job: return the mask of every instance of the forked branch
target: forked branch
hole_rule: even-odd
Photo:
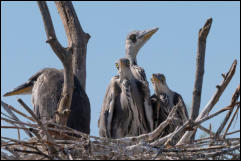
[[[59,106],[57,107],[56,118],[56,122],[62,125],[67,125],[67,121],[69,116],[71,103],[72,101],[72,97],[74,86],[74,77],[72,67],[72,46],[69,46],[69,48],[64,49],[57,39],[55,33],[53,25],[49,11],[46,2],[42,1],[38,1],[38,5],[43,19],[44,24],[47,37],[47,41],[45,42],[48,42],[55,53],[61,61],[64,67],[64,83],[62,91],[62,96],[60,100]]]

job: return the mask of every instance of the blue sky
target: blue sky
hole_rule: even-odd
[[[216,85],[222,81],[221,73],[227,72],[235,58],[238,60],[238,64],[236,73],[222,96],[211,113],[216,111],[225,106],[229,105],[232,94],[240,82],[240,2],[73,2],[78,17],[84,31],[91,35],[87,48],[87,82],[86,91],[89,97],[91,104],[91,135],[98,136],[98,128],[97,123],[105,92],[110,80],[117,72],[114,63],[120,58],[125,56],[125,49],[124,45],[127,34],[134,30],[141,30],[159,27],[158,31],[144,46],[140,51],[137,58],[139,65],[144,68],[150,84],[150,89],[153,94],[153,90],[150,80],[151,74],[159,72],[165,74],[169,87],[173,90],[181,94],[187,106],[191,105],[195,73],[196,56],[198,32],[208,18],[213,17],[213,23],[207,41],[205,63],[205,69],[201,105],[201,109],[205,106],[216,90]],[[45,43],[46,37],[42,19],[36,2],[1,2],[1,96],[6,92],[25,82],[28,78],[41,69],[47,67],[62,68],[62,65],[47,43]],[[67,47],[67,40],[64,29],[56,8],[53,2],[48,2],[49,9],[51,14],[57,37],[63,46]],[[22,111],[24,111],[18,103],[16,98],[22,98],[29,106],[33,107],[31,103],[31,96],[21,96],[1,97],[2,100],[12,105]],[[203,125],[207,127],[211,123],[214,131],[222,121],[225,115],[225,113]],[[1,135],[16,136],[17,133],[11,130],[3,130]],[[240,128],[240,118],[239,116],[236,125],[231,128],[231,132]]]

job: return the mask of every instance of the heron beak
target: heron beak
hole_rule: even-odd
[[[9,96],[17,95],[21,94],[25,94],[30,93],[31,90],[32,92],[32,86],[25,86],[27,87],[23,87],[15,89],[12,91],[8,92],[3,95],[4,97]]]
[[[124,68],[124,64],[121,60],[120,62],[120,69],[123,69]]]
[[[144,31],[144,33],[138,38],[143,38],[145,42],[146,41],[149,40],[152,36],[155,32],[156,33],[159,28],[155,28],[153,29],[152,29]]]
[[[152,76],[151,80],[153,84],[161,83],[160,82],[160,81],[156,75],[154,74],[152,74]]]

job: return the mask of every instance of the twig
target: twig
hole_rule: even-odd
[[[238,85],[238,86],[232,97],[231,102],[229,106],[230,107],[229,111],[221,124],[217,131],[215,135],[215,137],[218,137],[222,131],[230,117],[232,113],[236,102],[239,97],[240,93],[240,85]]]
[[[32,121],[34,121],[34,119],[19,111],[17,109],[10,105],[2,101],[1,100],[1,105],[4,105],[4,103],[7,107],[8,108],[13,111],[22,116]]]
[[[195,121],[197,121],[208,115],[209,113],[212,109],[216,103],[217,103],[223,92],[224,91],[231,80],[235,72],[237,63],[237,59],[236,61],[235,59],[229,71],[226,75],[226,76],[222,82],[221,85],[217,86],[217,90],[206,106],[205,106],[203,110],[198,116]],[[177,144],[178,145],[189,142],[193,134],[193,131],[187,131],[180,140]]]
[[[12,155],[13,153],[13,156],[19,160],[21,160],[21,158],[18,153],[8,147],[5,147],[6,151],[7,149]],[[1,140],[1,144],[5,142]]]
[[[240,108],[240,105],[238,105],[235,112],[228,125],[224,132],[223,136],[221,137],[224,139],[232,123]]]
[[[2,106],[9,115],[16,121],[20,121],[17,116],[13,113],[9,107],[9,105],[5,103],[2,101],[1,100],[1,104]],[[32,135],[28,130],[24,130],[25,133],[30,137],[32,137]],[[20,134],[18,129],[18,131],[18,137]],[[25,126],[20,124],[20,126],[25,127]]]
[[[54,145],[54,141],[53,139],[49,134],[45,127],[42,123],[37,117],[31,109],[20,99],[16,100],[26,109],[24,110],[27,110],[40,127],[45,133],[47,137],[47,139],[50,144],[48,144],[49,149],[50,151],[50,155],[52,155],[57,151],[53,145]],[[57,157],[56,155],[55,157]]]
[[[20,121],[13,121],[6,118],[1,117],[1,121],[2,120],[14,125],[16,124],[29,126],[32,127],[37,127],[36,124],[25,123]]]
[[[15,148],[14,147],[14,151],[19,152],[28,153],[41,155],[47,158],[52,159],[52,158],[45,154],[38,151],[35,151],[23,150]]]
[[[204,127],[200,125],[198,125],[198,129],[199,128],[203,131],[209,134],[210,136],[211,137],[215,135],[215,133],[208,129],[207,129]]]

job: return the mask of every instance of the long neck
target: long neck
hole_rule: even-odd
[[[137,65],[137,61],[136,57],[134,58],[131,56],[126,54],[126,58],[128,58],[130,62],[131,67],[133,65]]]
[[[158,95],[162,93],[164,93],[168,94],[172,93],[172,90],[170,90],[167,84],[161,84],[158,88],[157,86],[156,94]]]
[[[137,49],[133,50],[135,49],[131,49],[127,46],[125,50],[126,58],[128,58],[130,62],[130,65],[137,65],[137,62],[136,57],[139,50]]]

